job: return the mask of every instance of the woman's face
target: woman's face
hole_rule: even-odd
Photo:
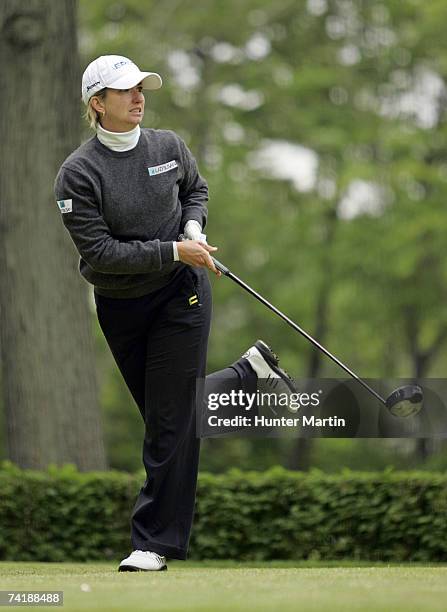
[[[108,88],[104,100],[97,99],[98,107],[94,106],[95,110],[99,111],[101,115],[101,124],[104,129],[115,132],[126,132],[131,130],[142,121],[144,114],[145,99],[143,93],[143,89],[141,83],[131,89],[121,90]]]

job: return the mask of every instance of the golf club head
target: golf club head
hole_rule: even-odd
[[[391,414],[397,417],[406,417],[415,415],[419,413],[422,407],[423,401],[423,393],[422,388],[417,385],[406,385],[401,387],[400,387],[391,393],[386,400],[386,405]]]

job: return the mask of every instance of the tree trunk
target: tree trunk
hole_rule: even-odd
[[[413,366],[413,376],[416,381],[427,377],[432,362],[444,345],[447,338],[447,326],[441,326],[435,338],[430,347],[422,350],[419,340],[420,332],[420,323],[417,310],[409,306],[404,312],[405,329],[409,348]],[[439,445],[439,440],[428,438],[417,438],[415,441],[415,455],[419,463],[423,463],[432,456]]]
[[[0,91],[0,131],[2,145],[0,149],[0,345],[2,353],[2,383],[6,415],[9,458],[21,467],[43,468],[50,464],[75,463],[81,470],[104,469],[106,465],[99,409],[92,334],[92,316],[88,304],[88,287],[79,277],[74,248],[63,227],[53,193],[54,178],[63,159],[79,144],[80,78],[76,34],[76,0],[3,0],[0,4]]]

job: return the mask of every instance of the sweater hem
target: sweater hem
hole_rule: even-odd
[[[106,288],[94,285],[94,291],[97,295],[109,298],[116,298],[120,299],[141,297],[147,295],[165,287],[172,282],[182,268],[186,266],[180,262],[174,262],[177,264],[172,273],[167,276],[163,277],[163,281],[154,285],[154,280],[135,287],[122,288],[116,289]]]

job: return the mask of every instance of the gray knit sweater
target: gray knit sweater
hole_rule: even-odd
[[[187,221],[196,220],[205,228],[207,214],[208,186],[199,173],[193,156],[181,138],[172,131],[143,128],[135,149],[123,152],[114,151],[100,143],[96,136],[79,147],[62,164],[55,181],[55,193],[62,219],[80,255],[80,272],[87,281],[95,286],[95,291],[101,295],[121,298],[142,296],[166,285],[183,265],[173,260],[173,246]]]

